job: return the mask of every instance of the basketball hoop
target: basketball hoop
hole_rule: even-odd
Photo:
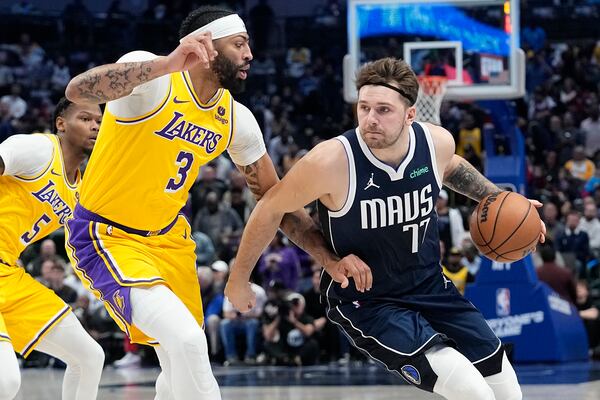
[[[415,104],[417,117],[416,120],[423,122],[430,122],[441,126],[440,113],[441,104],[447,87],[448,78],[441,76],[429,76],[421,75],[417,77],[420,85],[418,97]]]

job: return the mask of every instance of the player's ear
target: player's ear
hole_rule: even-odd
[[[65,118],[61,116],[58,116],[55,121],[56,129],[57,132],[65,132],[66,128],[65,126],[66,124]]]
[[[416,108],[413,104],[413,106],[408,107],[406,114],[405,120],[405,124],[410,126],[414,121],[416,117]]]

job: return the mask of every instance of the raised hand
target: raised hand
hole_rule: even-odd
[[[187,36],[181,39],[178,47],[167,56],[167,67],[170,72],[187,71],[199,64],[208,69],[210,66],[210,62],[214,60],[218,53],[214,48],[212,41],[212,35],[209,31]]]

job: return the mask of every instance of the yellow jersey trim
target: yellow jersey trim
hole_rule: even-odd
[[[209,110],[215,107],[219,102],[224,93],[224,89],[219,88],[215,96],[213,96],[212,100],[205,104],[200,101],[195,92],[189,76],[189,71],[185,71],[181,73],[183,78],[184,83],[189,93],[197,107],[203,110]]]
[[[45,167],[42,172],[41,172],[36,175],[30,176],[26,176],[14,175],[13,177],[21,181],[31,182],[39,179],[46,174],[53,164],[54,161],[56,156],[56,149],[53,145],[53,151],[52,158],[50,159],[48,163]],[[49,137],[52,142],[52,136],[50,135],[45,135]],[[36,134],[44,135],[45,134],[37,133]]]
[[[65,307],[55,315],[56,316],[45,325],[36,335],[33,340],[26,345],[24,349],[20,352],[23,357],[27,358],[30,353],[34,350],[37,345],[55,326],[67,316],[71,309],[67,304]]]
[[[230,129],[229,140],[224,150],[228,149],[232,141],[234,134],[235,130],[234,129],[235,122],[234,109],[234,101],[233,96],[230,95],[230,120],[231,118]]]
[[[50,137],[51,140],[55,142],[57,151],[58,152],[62,167],[62,172],[63,178],[65,183],[70,189],[75,190],[77,189],[81,179],[81,174],[79,169],[77,170],[77,174],[74,184],[70,183],[66,174],[66,170],[64,161],[64,157],[62,153],[62,149],[60,143],[60,138],[55,135],[54,137]]]
[[[115,118],[116,123],[121,124],[127,125],[132,124],[136,124],[144,121],[150,118],[161,111],[165,107],[169,100],[171,96],[172,88],[173,84],[172,83],[172,78],[170,78],[169,84],[169,88],[168,92],[166,96],[162,101],[159,106],[152,110],[141,116],[137,116],[132,118]]]

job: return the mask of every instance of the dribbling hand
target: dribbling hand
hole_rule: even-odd
[[[250,311],[256,305],[256,294],[252,291],[250,282],[244,281],[237,281],[230,278],[225,287],[224,293],[225,295],[236,309],[243,313]]]
[[[210,62],[214,60],[218,53],[214,48],[212,41],[212,34],[209,32],[204,32],[185,37],[180,41],[180,45],[167,56],[167,65],[170,72],[176,72],[189,70],[198,65],[202,65],[206,69],[210,68]]]
[[[337,261],[324,266],[325,271],[331,276],[333,280],[341,284],[342,289],[348,287],[349,283],[348,277],[353,277],[356,289],[358,292],[364,292],[371,289],[373,280],[371,269],[358,257],[351,254]]]

